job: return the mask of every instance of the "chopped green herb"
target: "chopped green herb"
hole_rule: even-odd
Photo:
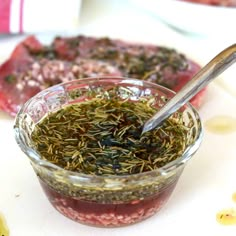
[[[16,83],[16,76],[14,75],[9,75],[5,77],[5,81],[10,84],[15,83]]]
[[[68,105],[57,111],[49,114],[40,122],[36,126],[32,134],[32,138],[35,148],[43,158],[67,170],[88,174],[101,175],[122,175],[139,173],[157,169],[174,160],[182,155],[186,148],[186,138],[191,127],[186,127],[183,120],[181,113],[177,113],[169,119],[159,128],[141,135],[142,128],[145,121],[149,119],[157,110],[154,96],[145,96],[137,101],[133,101],[128,98],[120,98],[120,92],[116,88],[112,88],[108,93],[103,93],[96,95],[91,91],[90,96],[85,100],[79,103]]]

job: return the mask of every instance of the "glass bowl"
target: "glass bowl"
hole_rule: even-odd
[[[102,227],[115,227],[127,225],[135,223],[145,219],[155,214],[166,202],[170,196],[187,162],[198,149],[200,145],[202,137],[202,126],[198,113],[189,103],[180,109],[186,126],[191,126],[186,137],[186,148],[181,156],[158,169],[137,174],[123,175],[92,175],[74,172],[66,170],[41,158],[34,148],[32,143],[31,134],[36,124],[50,112],[57,110],[66,105],[83,101],[86,97],[89,91],[93,91],[95,94],[108,93],[110,88],[117,88],[119,95],[122,99],[127,98],[136,101],[143,97],[151,95],[155,95],[155,106],[162,107],[166,100],[173,96],[174,92],[156,84],[133,79],[116,77],[107,77],[82,79],[61,84],[49,88],[41,92],[29,100],[21,109],[16,117],[14,128],[16,140],[21,149],[29,158],[34,170],[45,193],[52,205],[62,214],[78,222],[90,225]]]

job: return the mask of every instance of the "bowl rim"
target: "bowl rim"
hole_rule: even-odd
[[[55,172],[59,175],[70,178],[84,180],[90,180],[91,178],[95,178],[99,180],[113,179],[114,180],[122,180],[131,178],[133,179],[137,178],[139,179],[145,176],[149,176],[150,177],[158,175],[159,176],[166,176],[174,170],[184,165],[195,153],[199,148],[202,141],[203,133],[203,128],[201,119],[199,114],[195,108],[188,102],[185,105],[191,112],[193,116],[196,120],[198,124],[198,132],[195,140],[192,144],[187,147],[182,156],[168,163],[162,167],[157,169],[145,172],[133,174],[121,175],[92,175],[66,170],[61,167],[49,162],[49,161],[40,158],[37,152],[31,148],[25,145],[21,138],[19,134],[19,125],[22,115],[24,111],[30,104],[32,100],[40,96],[44,93],[66,85],[70,84],[86,83],[84,84],[99,82],[101,81],[108,82],[112,80],[112,82],[116,82],[120,84],[126,84],[144,86],[149,88],[162,90],[170,93],[175,94],[175,92],[161,85],[147,81],[140,80],[127,77],[117,76],[97,76],[95,77],[90,77],[82,79],[61,83],[50,87],[41,91],[34,96],[29,99],[21,108],[18,112],[15,118],[13,129],[15,134],[15,139],[18,145],[34,165],[44,168],[53,173]]]

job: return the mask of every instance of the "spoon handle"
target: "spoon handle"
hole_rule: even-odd
[[[142,133],[144,133],[153,129],[158,126],[161,122],[167,118],[176,111],[188,101],[195,95],[204,87],[220,74],[233,64],[236,60],[236,44],[232,45],[221,52],[216,56],[205,66],[179,91],[176,95],[172,98],[152,117],[145,123],[143,128]]]

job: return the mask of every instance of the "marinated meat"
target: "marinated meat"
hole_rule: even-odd
[[[152,45],[128,43],[120,40],[114,40],[107,38],[97,38],[81,36],[76,36],[78,37],[66,38],[57,37],[53,43],[53,47],[58,57],[68,60],[73,60],[79,57],[86,58],[90,58],[98,60],[106,61],[117,67],[121,71],[123,76],[145,80],[163,85],[164,86],[177,92],[178,91],[200,70],[200,66],[191,60],[186,58],[184,55],[177,52],[175,50],[164,47],[160,47]],[[194,106],[198,107],[201,105],[206,89],[204,89],[194,97],[191,102]]]
[[[235,7],[236,5],[236,0],[181,0],[184,1],[196,3],[205,4],[209,5],[222,6]]]
[[[88,77],[106,75],[115,75],[145,80],[160,84],[177,92],[200,69],[199,65],[172,49],[153,45],[137,44],[106,38],[99,38],[80,36],[69,38],[63,38],[59,37],[55,38],[51,45],[47,46],[41,44],[34,36],[30,36],[17,46],[8,60],[0,66],[0,109],[5,111],[14,116],[17,112],[23,103],[40,91],[50,86],[63,82]],[[204,90],[193,98],[191,102],[199,108],[202,98],[204,94]]]
[[[32,62],[23,68],[25,69],[20,71],[15,68],[6,76],[2,80],[0,84],[1,91],[0,92],[0,109],[4,110],[9,113],[13,115],[17,113],[19,109],[26,101],[37,93],[53,85],[64,82],[87,77],[100,76],[105,74],[108,75],[121,76],[121,73],[114,67],[109,64],[104,62],[86,59],[77,59],[73,62],[66,61],[60,60],[49,60],[45,58],[37,61]]]

